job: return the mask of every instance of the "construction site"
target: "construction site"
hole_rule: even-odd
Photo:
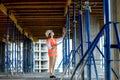
[[[0,80],[120,80],[120,22],[120,0],[0,0]],[[53,78],[50,77],[50,62],[49,51],[49,47],[46,41],[47,37],[46,36],[46,30],[53,30],[55,38],[59,38],[63,35],[63,31],[66,31],[63,37],[61,42],[57,46],[57,53],[58,55],[56,60],[54,73],[55,77]]]

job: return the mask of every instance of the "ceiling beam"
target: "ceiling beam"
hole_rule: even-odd
[[[36,12],[34,13],[39,12],[56,12],[54,11],[59,12],[64,11],[61,9],[57,10],[59,9],[49,9],[37,10],[33,9],[31,10],[20,10],[22,11],[17,10],[12,12],[15,13],[13,12],[18,13],[28,13],[26,12],[31,13]]]
[[[7,6],[8,9],[23,9],[28,8],[33,9],[38,8],[42,9],[40,8],[48,8],[46,9],[53,8],[64,8],[64,6],[62,5],[18,5],[20,6],[16,5],[10,5],[12,6]]]
[[[22,33],[23,29],[20,27],[21,26],[17,24],[17,20],[13,13],[10,13],[9,17],[14,23],[14,25],[15,23],[17,28],[22,34],[23,32]],[[2,4],[0,4],[0,9],[7,17],[8,14],[7,13],[8,9]],[[25,31],[25,35],[33,41],[33,38],[31,36],[27,36],[30,35],[26,32]]]
[[[35,18],[31,17],[24,17],[26,18],[23,17],[19,18],[21,17],[17,18],[20,20],[24,19],[25,20],[49,20],[47,19],[53,20],[57,20],[61,19],[62,20],[66,18],[64,18],[60,17],[62,18],[58,17],[53,17],[49,18],[51,17],[46,18],[45,16],[45,18],[43,17],[39,18],[41,17],[36,18],[35,16]]]
[[[15,5],[13,4],[18,5],[27,5],[36,4],[34,5],[41,4],[65,4],[65,2],[63,1],[53,1],[55,2],[52,1],[50,2],[17,2],[7,3],[7,2],[4,4],[9,5]]]

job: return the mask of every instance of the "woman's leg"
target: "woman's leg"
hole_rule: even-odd
[[[53,60],[52,71],[53,74],[54,72],[54,71],[56,60],[57,57],[55,56],[54,55]]]
[[[51,56],[49,56],[49,72],[51,77],[53,74],[53,70],[52,72],[53,66],[53,57]]]

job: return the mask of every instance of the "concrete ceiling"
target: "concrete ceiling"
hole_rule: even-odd
[[[9,37],[12,38],[12,29],[13,23],[15,23],[18,30],[16,33],[16,36],[18,32],[21,35],[23,35],[20,33],[23,33],[28,37],[34,40],[42,39],[46,38],[45,35],[45,31],[48,29],[52,29],[55,33],[55,37],[57,37],[61,36],[62,32],[62,28],[65,27],[66,21],[66,17],[65,15],[67,11],[67,5],[71,4],[70,5],[70,13],[71,21],[73,21],[72,19],[73,13],[73,8],[72,1],[70,0],[1,0],[0,9],[0,38],[5,38],[6,36],[6,26],[9,25]],[[93,5],[91,9],[92,9],[92,12],[90,14],[94,16],[98,16],[101,21],[103,17],[102,16],[102,0],[90,0],[90,4]],[[75,0],[76,8],[76,15],[78,15],[78,7],[79,3],[78,0]],[[84,0],[82,0],[82,5],[84,5]],[[7,12],[9,16],[9,19],[7,19]],[[84,15],[84,11],[83,9],[83,13]],[[72,26],[72,22],[71,23]]]

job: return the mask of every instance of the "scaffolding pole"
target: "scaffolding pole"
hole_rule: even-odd
[[[17,38],[16,33],[17,35],[17,28],[15,26],[15,37],[14,35],[15,39],[15,73],[17,69],[17,43],[16,42]]]
[[[4,60],[5,56],[4,51],[5,48],[4,45],[5,47],[4,42],[3,43],[1,39],[0,41],[0,72],[4,72],[5,67],[4,66],[4,62],[5,64]]]
[[[105,80],[112,80],[111,75],[111,64],[110,60],[111,58],[110,45],[110,40],[111,42],[110,37],[110,30],[111,30],[109,26],[110,26],[109,24],[107,28],[106,27],[106,31],[105,35],[106,33],[105,37],[105,41],[104,39],[105,42],[104,46],[105,44],[105,53],[104,53],[106,58],[105,63]],[[104,16],[104,24],[108,23],[109,21],[110,23],[110,0],[103,0],[103,4]]]
[[[13,76],[14,64],[14,50],[15,38],[15,24],[13,22],[12,27],[12,74]]]
[[[9,11],[7,11],[7,17],[6,30],[6,42],[5,47],[6,45],[5,54],[5,72],[9,73],[8,72],[10,66],[9,63]]]
[[[73,44],[74,50],[73,51],[77,50],[76,49],[76,12],[75,5],[75,1],[73,0]],[[76,55],[73,59],[72,64],[73,67],[75,67],[76,61]]]
[[[82,26],[83,28],[82,23],[82,0],[79,0],[79,4],[78,13],[78,21],[79,33],[79,43],[81,46],[80,45],[81,50],[81,54],[80,52],[81,58],[83,55],[83,33]],[[84,80],[84,72],[83,70],[81,80]]]
[[[86,38],[88,45],[88,49],[90,46],[90,13],[89,4],[89,0],[85,0],[85,15],[86,29],[86,36],[87,40]],[[88,80],[91,80],[91,56],[88,61],[87,68],[87,72],[88,70],[87,75]]]
[[[24,36],[23,45],[23,72],[28,73],[29,72],[33,72],[33,49],[32,45],[33,45],[31,40],[25,37]]]
[[[18,74],[18,56],[19,52],[18,45],[19,47],[18,41],[19,35],[18,37],[19,32],[16,28],[17,31],[16,36],[16,59],[17,57],[16,61],[16,65],[17,71],[16,71]]]
[[[63,72],[64,70],[64,69],[67,63],[67,46],[66,42],[67,44],[67,39],[65,38],[63,42]],[[65,37],[66,37],[66,36],[65,35]]]
[[[31,39],[31,52],[30,50],[31,54],[31,60],[30,58],[31,62],[31,72],[33,72],[34,62],[34,49],[33,45],[34,45]]]
[[[68,39],[67,37],[68,41],[68,45],[67,43],[68,47],[68,56],[70,53],[70,6],[68,6],[68,23],[67,27],[68,33]],[[71,57],[68,57],[68,61],[70,58]]]

